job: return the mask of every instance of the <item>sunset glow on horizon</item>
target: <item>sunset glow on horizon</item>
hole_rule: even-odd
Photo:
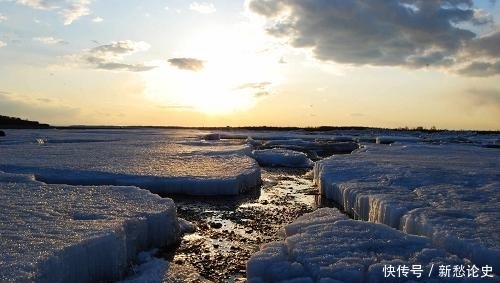
[[[66,125],[251,126],[317,126],[432,127],[454,129],[500,130],[500,4],[490,0],[432,1],[404,0],[379,2],[294,0],[198,1],[166,0],[143,1],[93,0],[0,0],[0,114],[34,120],[55,125]]]

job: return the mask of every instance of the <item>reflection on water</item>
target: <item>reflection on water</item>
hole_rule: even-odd
[[[195,233],[184,236],[180,245],[174,251],[165,251],[163,255],[169,260],[178,264],[191,265],[204,277],[216,282],[246,282],[246,263],[250,255],[258,251],[261,244],[281,239],[281,228],[303,214],[314,210],[320,205],[317,189],[313,186],[311,173],[303,169],[275,169],[267,168],[262,170],[263,187],[246,195],[235,197],[199,198],[174,197],[179,216],[195,223],[197,227]]]

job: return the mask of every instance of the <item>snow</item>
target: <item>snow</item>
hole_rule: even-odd
[[[238,144],[215,140],[211,141],[200,140],[196,132],[168,130],[138,130],[120,131],[116,130],[86,131],[56,130],[36,131],[17,131],[9,132],[10,141],[0,144],[0,169],[6,172],[34,174],[38,180],[48,183],[58,183],[78,185],[133,185],[161,194],[222,195],[236,195],[260,185],[260,168],[255,160],[249,156],[251,148],[242,142]],[[43,143],[36,142],[43,139]]]
[[[452,274],[445,278],[439,276],[438,266],[463,266],[467,268],[469,263],[439,248],[434,247],[431,241],[424,237],[410,235],[381,224],[359,221],[350,219],[335,208],[323,208],[304,215],[285,227],[286,238],[282,241],[269,243],[263,246],[260,251],[254,254],[247,263],[247,275],[249,283],[294,282],[385,282],[428,281],[433,278],[439,282],[468,282],[467,278],[452,278]],[[392,266],[395,268],[405,266],[410,269],[406,275],[395,273],[395,277],[385,277],[384,267]],[[486,277],[482,279],[476,278],[469,282],[489,282]],[[418,270],[415,265],[421,265],[422,275],[418,278]],[[490,282],[498,282],[495,277]],[[429,277],[430,268],[434,270]]]
[[[168,246],[178,242],[180,235],[174,202],[170,199],[162,198],[147,191],[135,187],[115,186],[90,186],[50,185],[33,180],[33,176],[0,172],[0,261],[0,282],[102,282],[120,279],[126,273],[129,263],[135,259],[138,252],[155,247]]]
[[[256,150],[252,151],[253,156],[261,166],[278,167],[284,167],[303,168],[312,167],[314,163],[304,153],[291,150],[279,149],[266,149],[264,150]]]
[[[500,271],[500,229],[497,224],[500,220],[500,176],[497,171],[500,166],[500,156],[497,149],[489,149],[474,145],[449,144],[443,145],[430,145],[414,143],[403,144],[369,145],[349,156],[334,156],[316,163],[314,170],[315,180],[323,196],[338,203],[344,210],[355,218],[379,223],[383,223],[407,233],[429,237],[434,245],[456,255],[470,259],[474,264],[492,266],[495,273]]]

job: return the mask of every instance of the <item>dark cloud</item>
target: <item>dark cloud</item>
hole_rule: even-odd
[[[472,0],[437,0],[433,1],[421,0],[368,1],[358,0],[353,1],[335,0],[250,0],[248,5],[250,10],[268,18],[267,31],[274,36],[284,38],[294,47],[302,47],[311,48],[317,59],[357,65],[400,66],[415,68],[430,66],[454,66],[464,60],[461,54],[468,49],[468,43],[474,46],[470,48],[489,56],[499,56],[500,51],[498,43],[500,37],[498,33],[480,39],[473,31],[465,27],[483,25],[492,21],[491,17],[475,8]]]
[[[500,74],[500,60],[492,63],[490,62],[478,62],[478,61],[470,63],[465,67],[457,71],[461,74],[469,76],[482,77],[490,76],[498,74]]]
[[[131,54],[149,49],[149,44],[142,42],[136,42],[128,40],[113,42],[109,44],[94,47],[84,54],[83,60],[98,69],[109,70],[115,70],[137,72],[147,71],[156,68],[156,66],[147,66],[143,64],[135,64],[123,63],[124,57],[131,55]]]
[[[168,59],[168,62],[179,69],[193,71],[199,71],[203,69],[204,67],[204,61],[198,59],[192,58],[170,58],[172,59]]]
[[[475,56],[481,55],[483,56],[496,57],[496,58],[500,57],[500,30],[488,35],[474,39],[468,46],[468,51]]]

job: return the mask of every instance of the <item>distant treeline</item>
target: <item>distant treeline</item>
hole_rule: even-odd
[[[38,128],[36,129],[43,128],[50,128],[50,125],[37,122],[38,121],[31,121],[18,118],[0,115],[0,128],[7,129],[25,129]]]
[[[329,126],[307,127],[293,127],[257,126],[245,126],[233,127],[229,126],[223,127],[195,127],[173,126],[120,126],[98,125],[88,126],[90,125],[72,125],[74,126],[56,127],[63,129],[148,129],[146,128],[155,129],[191,129],[213,131],[241,130],[258,131],[305,131],[310,132],[333,131],[393,131],[416,132],[428,133],[441,132],[473,132],[477,134],[500,134],[500,131],[496,130],[487,131],[485,130],[458,130],[436,129],[436,127],[427,128],[421,127],[410,128],[406,127],[394,128],[367,127],[363,126]]]
[[[169,126],[119,126],[97,125],[70,125],[72,126],[56,127],[63,129],[142,129],[147,128],[158,129],[185,129],[208,130],[216,131],[219,130],[240,130],[263,131],[320,131],[343,130],[361,130],[380,129],[378,128],[367,127],[357,126],[331,126],[309,127],[295,127],[287,126],[289,127],[265,126],[239,126],[235,127],[231,126],[219,127],[210,126],[202,127]]]
[[[0,115],[0,129],[28,129],[32,128],[41,129],[48,128],[71,129],[143,129],[147,128],[156,129],[192,129],[213,131],[230,130],[270,131],[304,131],[311,132],[334,131],[378,131],[385,130],[394,131],[417,132],[429,133],[440,132],[473,132],[477,134],[500,134],[500,130],[457,130],[437,129],[434,125],[430,128],[419,127],[411,128],[407,127],[391,128],[369,127],[363,126],[328,126],[306,127],[294,127],[290,126],[286,127],[266,126],[245,126],[233,127],[229,126],[221,127],[195,127],[173,126],[123,126],[101,125],[83,125],[61,126],[54,127],[44,123],[40,123],[37,121],[32,121],[19,118]]]

